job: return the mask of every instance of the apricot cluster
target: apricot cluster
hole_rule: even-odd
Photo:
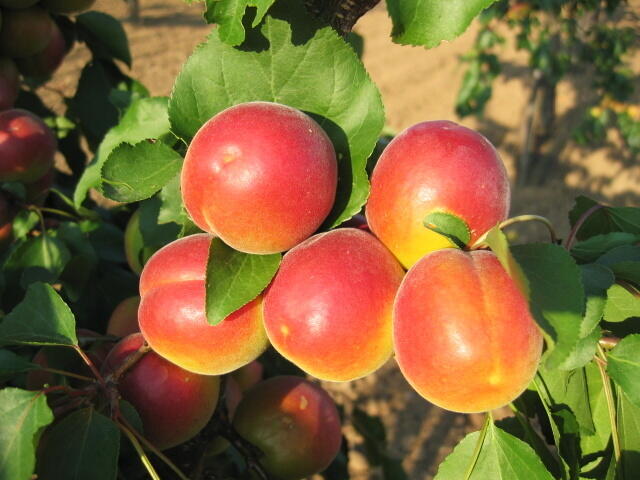
[[[423,122],[402,132],[385,148],[374,169],[365,217],[359,214],[340,228],[318,233],[334,204],[337,185],[337,157],[329,137],[311,117],[288,106],[265,102],[249,102],[225,109],[202,126],[188,148],[181,176],[181,191],[184,204],[193,221],[205,232],[181,238],[151,254],[134,258],[141,270],[140,297],[127,300],[113,317],[112,333],[129,333],[125,328],[138,301],[137,318],[140,330],[156,356],[204,379],[247,368],[269,345],[311,376],[328,381],[350,381],[374,372],[394,355],[407,381],[426,399],[446,409],[462,412],[486,411],[509,403],[524,390],[537,370],[543,339],[529,311],[527,299],[490,250],[474,250],[472,246],[484,233],[506,219],[511,198],[506,172],[495,148],[480,134],[449,121]],[[323,390],[297,377],[277,377],[257,384],[239,400],[231,386],[229,408],[237,431],[264,451],[264,467],[277,478],[300,478],[325,468],[340,449],[340,423],[332,401]],[[210,246],[215,236],[242,253],[259,254],[285,252],[278,272],[264,292],[216,325],[208,324],[205,311],[207,265],[217,261]],[[435,229],[425,227],[425,218],[437,212],[458,220],[468,231],[463,246]],[[288,459],[280,444],[296,445],[299,451]]]

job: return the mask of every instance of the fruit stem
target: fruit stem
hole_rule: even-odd
[[[149,450],[157,456],[161,460],[182,480],[189,480],[183,472],[167,457],[148,440],[133,427],[129,423],[120,412],[118,415],[118,423],[128,430],[131,434]]]
[[[566,240],[565,246],[566,250],[570,251],[576,239],[577,234],[580,229],[586,221],[592,214],[601,209],[604,208],[604,205],[598,204],[593,206],[587,210],[582,214],[574,225],[569,234]]]
[[[101,385],[104,385],[105,383],[104,379],[98,370],[93,362],[86,354],[79,345],[74,345],[73,347],[83,360],[88,366],[91,370],[95,377]]]
[[[31,205],[29,207],[30,210],[37,210],[41,212],[45,212],[54,214],[65,217],[70,218],[76,221],[80,219],[78,216],[69,213],[62,210],[52,208],[44,207],[39,207]]]
[[[485,421],[480,432],[469,466],[465,474],[464,480],[469,480],[471,476],[479,458],[484,441],[489,427],[492,421],[491,413],[487,411]]]
[[[112,375],[112,379],[117,382],[118,379],[129,369],[136,363],[147,353],[152,349],[145,341],[137,350],[126,357],[124,361]]]
[[[558,238],[554,227],[550,220],[542,216],[536,215],[526,214],[507,219],[499,224],[499,228],[502,229],[514,224],[527,222],[534,221],[544,224],[547,228],[549,232],[551,243],[556,244],[558,243]]]
[[[602,378],[603,385],[609,416],[611,427],[611,433],[616,463],[619,464],[621,456],[621,450],[619,437],[617,427],[616,411],[614,401],[610,380],[606,370],[607,359],[604,351],[601,345],[598,343],[596,356],[600,361],[595,362]]]
[[[118,422],[116,423],[120,429],[127,437],[137,452],[141,461],[145,467],[150,476],[154,480],[161,480],[159,476],[148,457],[145,453],[140,444],[136,438],[129,429],[125,427],[122,423]]]
[[[599,341],[599,345],[604,349],[609,350],[613,349],[619,343],[620,339],[616,337],[610,336],[605,336],[607,337],[602,337]]]

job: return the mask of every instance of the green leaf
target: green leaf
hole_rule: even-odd
[[[632,244],[640,240],[640,236],[635,234],[623,232],[611,232],[611,233],[596,235],[575,244],[571,251],[572,255],[580,262],[593,262],[608,251],[620,246]]]
[[[96,11],[90,11],[77,16],[76,19],[77,24],[82,28],[82,34],[93,53],[101,58],[105,58],[109,59],[114,58],[121,60],[130,67],[132,62],[126,33],[121,23],[113,17],[105,13]]]
[[[150,138],[159,138],[170,133],[170,128],[167,107],[168,99],[164,97],[154,97],[134,101],[124,114],[118,125],[114,127],[107,133],[99,147],[96,154],[83,173],[76,187],[74,194],[74,201],[76,208],[80,208],[90,188],[97,187],[101,181],[101,168],[115,147],[122,143],[134,144]]]
[[[426,228],[446,237],[454,243],[459,248],[463,248],[468,244],[471,239],[471,234],[468,226],[465,221],[456,215],[445,212],[436,211],[429,214],[424,218],[423,223]]]
[[[4,319],[0,324],[0,345],[13,344],[58,345],[77,345],[77,339],[75,331],[75,318],[69,308],[51,286],[41,283],[35,283],[30,285],[22,302],[15,307]]]
[[[326,222],[326,226],[336,226],[360,211],[368,196],[369,186],[366,170],[366,162],[375,145],[384,123],[384,113],[380,94],[353,50],[335,31],[310,17],[301,2],[286,0],[275,3],[258,29],[247,32],[247,38],[240,48],[231,47],[221,40],[217,31],[213,32],[205,44],[201,45],[185,64],[174,86],[169,106],[172,131],[187,143],[205,122],[222,110],[236,104],[251,101],[270,101],[288,105],[310,114],[328,134],[334,145],[338,159],[339,180],[335,205]]]
[[[634,334],[624,338],[607,354],[607,371],[609,375],[614,381],[625,393],[631,402],[640,408],[640,334]]]
[[[640,247],[633,245],[621,245],[608,251],[598,258],[597,262],[604,265],[611,266],[624,262],[635,262],[640,261]]]
[[[473,18],[496,0],[388,0],[387,4],[389,13],[393,22],[392,36],[395,43],[408,44],[430,48],[438,45],[445,40],[452,40],[464,32]]]
[[[213,325],[220,323],[227,316],[253,300],[266,288],[278,269],[281,259],[281,254],[261,255],[254,255],[237,251],[226,245],[218,238],[214,238],[211,243],[207,267],[206,286],[206,308],[208,322]]]
[[[0,381],[3,381],[12,376],[19,373],[23,373],[38,367],[20,356],[6,349],[0,349]]]
[[[505,479],[552,480],[553,478],[533,449],[528,444],[492,424],[490,424],[474,469],[468,480]],[[465,478],[465,474],[470,464],[473,453],[479,437],[479,432],[474,432],[467,435],[446,458],[441,464],[434,480],[458,480]]]
[[[182,200],[180,178],[179,172],[173,179],[169,180],[160,192],[159,197],[161,203],[158,213],[158,224],[164,224],[173,222],[182,225],[188,221],[188,216],[185,210]]]
[[[621,449],[622,453],[619,468],[624,479],[631,479],[635,478],[640,470],[640,408],[637,403],[631,402],[625,393],[618,390],[618,407],[617,411],[618,429]]]
[[[218,24],[218,34],[222,42],[234,46],[240,45],[245,40],[245,29],[242,21],[245,15],[246,7],[256,7],[256,12],[251,25],[254,29],[262,20],[267,11],[275,0],[206,0],[206,9],[204,17],[208,23],[214,23]]]
[[[590,334],[599,323],[602,318],[606,303],[607,291],[615,281],[614,273],[608,267],[598,264],[588,264],[580,266],[585,294],[587,298],[586,305],[585,314],[580,331],[580,336],[583,338]]]
[[[165,223],[160,221],[160,213],[165,205],[160,194],[152,197],[142,202],[139,211],[139,231],[141,235],[143,244],[145,249],[153,249],[154,251],[178,238],[181,228],[177,223],[171,222]]]
[[[40,392],[33,392],[12,388],[6,388],[0,391],[0,480],[26,480],[30,479],[34,469],[35,461],[35,437],[41,429],[52,422],[54,418],[52,413],[46,402],[46,397]]]
[[[515,245],[511,251],[527,278],[530,291],[530,308],[532,314],[544,332],[548,348],[545,354],[547,365],[552,368],[557,368],[570,357],[581,337],[581,327],[585,305],[585,296],[579,269],[567,251],[558,245],[548,244]]]
[[[51,282],[56,280],[65,267],[71,256],[67,248],[62,241],[49,235],[42,235],[28,239],[13,251],[5,264],[4,268],[9,276],[20,275],[20,283],[23,288],[36,281]]]
[[[498,226],[495,226],[484,235],[484,242],[489,246],[511,278],[516,282],[519,288],[527,299],[530,295],[528,280],[522,269],[514,257],[510,249],[509,243],[506,236]]]
[[[182,157],[176,152],[165,144],[157,142],[153,143],[144,141],[134,145],[122,144],[115,148],[108,157],[102,168],[102,190],[105,196],[120,202],[133,202],[143,200],[150,197],[158,191],[181,170],[182,162]]]
[[[54,425],[43,437],[39,450],[38,467],[38,479],[43,480],[56,480],[60,479],[71,480],[115,480],[117,475],[117,465],[120,442],[119,428],[109,419],[93,410],[92,406],[73,412]]]
[[[604,320],[608,322],[622,322],[627,319],[633,317],[640,317],[640,298],[621,285],[615,283],[607,291],[607,299],[604,311]]]
[[[39,221],[39,217],[37,213],[32,210],[22,209],[16,215],[13,220],[12,225],[13,226],[12,230],[14,238],[19,239],[25,238],[29,231],[30,231],[37,225]]]
[[[635,234],[640,234],[640,208],[630,207],[604,207],[592,213],[583,224],[576,236],[580,241],[596,235],[606,234],[612,232],[625,232]],[[591,208],[599,204],[599,203],[585,196],[580,196],[576,198],[576,202],[569,214],[570,223],[573,228],[580,217],[584,214]]]
[[[610,441],[611,429],[606,399],[604,393],[602,378],[599,371],[593,360],[585,366],[584,371],[586,381],[588,396],[588,405],[591,411],[591,416],[594,427],[594,432],[590,434],[584,430],[581,436],[581,448],[583,456],[603,453]]]

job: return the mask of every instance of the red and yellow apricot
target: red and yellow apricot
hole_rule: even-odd
[[[144,428],[144,436],[155,446],[160,449],[167,449],[193,438],[210,420],[218,401],[220,382],[219,377],[194,374],[174,365],[153,352],[148,352],[119,378],[117,387],[123,399],[131,403],[139,414]],[[139,332],[124,338],[113,348],[105,360],[102,370],[104,374],[113,373],[123,364],[127,357],[139,349],[145,341]]]
[[[393,300],[405,272],[389,251],[371,234],[352,228],[342,228],[313,236],[284,255],[280,269],[266,293],[264,307],[264,322],[270,341],[279,353],[309,374],[324,380],[337,381],[349,381],[376,371],[392,354],[391,319]]]
[[[53,160],[56,149],[56,140],[53,133],[39,117],[27,111],[19,109],[13,109],[0,112],[0,181],[17,181],[30,182],[38,180],[52,167]]]
[[[268,341],[262,322],[262,295],[231,314],[215,326],[208,324],[205,314],[205,277],[210,244],[213,236],[208,234],[196,234],[175,241],[159,250],[149,259],[142,272],[140,282],[141,302],[138,313],[139,326],[146,340],[158,354],[187,370],[205,375],[219,375],[233,371],[256,359],[268,347]]]
[[[265,455],[259,459],[261,464],[270,475],[281,480],[294,480],[308,477],[325,469],[335,457],[339,451],[341,443],[341,426],[338,411],[332,399],[324,390],[302,378],[293,376],[278,376],[259,383],[247,392],[237,408],[233,424],[239,434],[262,451]]]
[[[247,253],[266,254],[288,250],[314,233],[329,214],[335,198],[337,182],[337,163],[333,145],[324,131],[313,119],[296,109],[280,104],[265,102],[248,102],[231,107],[219,113],[202,126],[193,139],[186,154],[181,177],[181,188],[185,207],[196,224],[205,231],[215,234],[233,248]]]
[[[465,252],[455,249],[444,249],[427,255],[412,267],[406,275],[396,297],[393,314],[393,331],[396,359],[404,376],[417,392],[429,401],[448,410],[466,413],[487,411],[508,404],[524,391],[536,372],[542,349],[542,336],[529,310],[527,300],[492,252],[486,251]]]
[[[21,58],[16,60],[17,67],[22,75],[34,78],[40,80],[44,80],[51,76],[57,69],[60,65],[67,51],[64,37],[58,26],[53,21],[50,35],[50,39],[44,49],[29,57]]]
[[[507,217],[510,201],[510,189],[505,168],[496,150],[484,136],[472,130],[448,121],[433,121],[421,123],[407,129],[393,139],[383,152],[373,172],[371,180],[371,192],[366,209],[366,216],[371,230],[384,243],[407,269],[423,256],[431,251],[454,246],[449,239],[425,227],[422,222],[428,214],[438,211],[454,214],[468,224],[472,243],[487,231]]]
[[[258,361],[256,360],[242,367],[231,374],[236,383],[242,392],[244,392],[259,382],[263,379],[264,369],[263,365]]]

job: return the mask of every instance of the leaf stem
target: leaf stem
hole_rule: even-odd
[[[136,363],[147,353],[152,349],[145,341],[136,351],[127,356],[123,362],[114,372],[111,376],[113,380],[117,382],[120,377],[129,369]]]
[[[464,477],[464,480],[469,480],[471,476],[479,458],[484,441],[489,427],[492,421],[491,413],[487,411],[485,421],[482,427],[477,441],[475,447],[470,463]]]
[[[149,450],[157,456],[161,460],[182,480],[189,480],[183,472],[167,457],[148,440],[133,427],[129,423],[122,414],[118,414],[118,422],[122,425],[133,435]]]
[[[549,232],[551,243],[556,244],[558,243],[558,238],[554,227],[550,220],[542,216],[537,215],[525,214],[510,218],[504,221],[499,224],[499,228],[503,229],[514,224],[520,223],[531,222],[533,221],[541,223],[546,226]]]
[[[569,234],[566,240],[565,246],[566,250],[570,251],[576,239],[577,234],[580,229],[586,221],[592,214],[601,209],[604,208],[604,205],[598,204],[593,206],[587,210],[582,214],[574,225]]]
[[[104,378],[102,376],[91,359],[85,353],[80,346],[74,345],[73,347],[83,360],[88,366],[91,370],[95,377],[101,385],[105,384]]]
[[[96,379],[89,377],[71,372],[54,368],[46,367],[39,367],[38,370],[68,377],[74,378],[85,381],[91,382]]]
[[[50,213],[69,218],[76,220],[76,221],[80,219],[81,218],[77,216],[59,209],[52,208],[46,207],[38,207],[32,206],[29,208],[33,209],[37,209],[42,212],[45,212]]]
[[[616,409],[614,404],[614,400],[609,377],[606,371],[606,364],[607,362],[605,353],[601,345],[598,343],[596,356],[602,361],[596,361],[602,380],[609,416],[611,427],[611,433],[616,463],[619,464],[621,457],[621,450],[619,436],[617,428]]]
[[[117,424],[120,429],[127,437],[137,452],[139,456],[141,461],[147,470],[150,476],[154,480],[161,480],[158,474],[152,464],[150,460],[142,448],[140,444],[137,439],[130,430],[121,423],[117,421]]]

